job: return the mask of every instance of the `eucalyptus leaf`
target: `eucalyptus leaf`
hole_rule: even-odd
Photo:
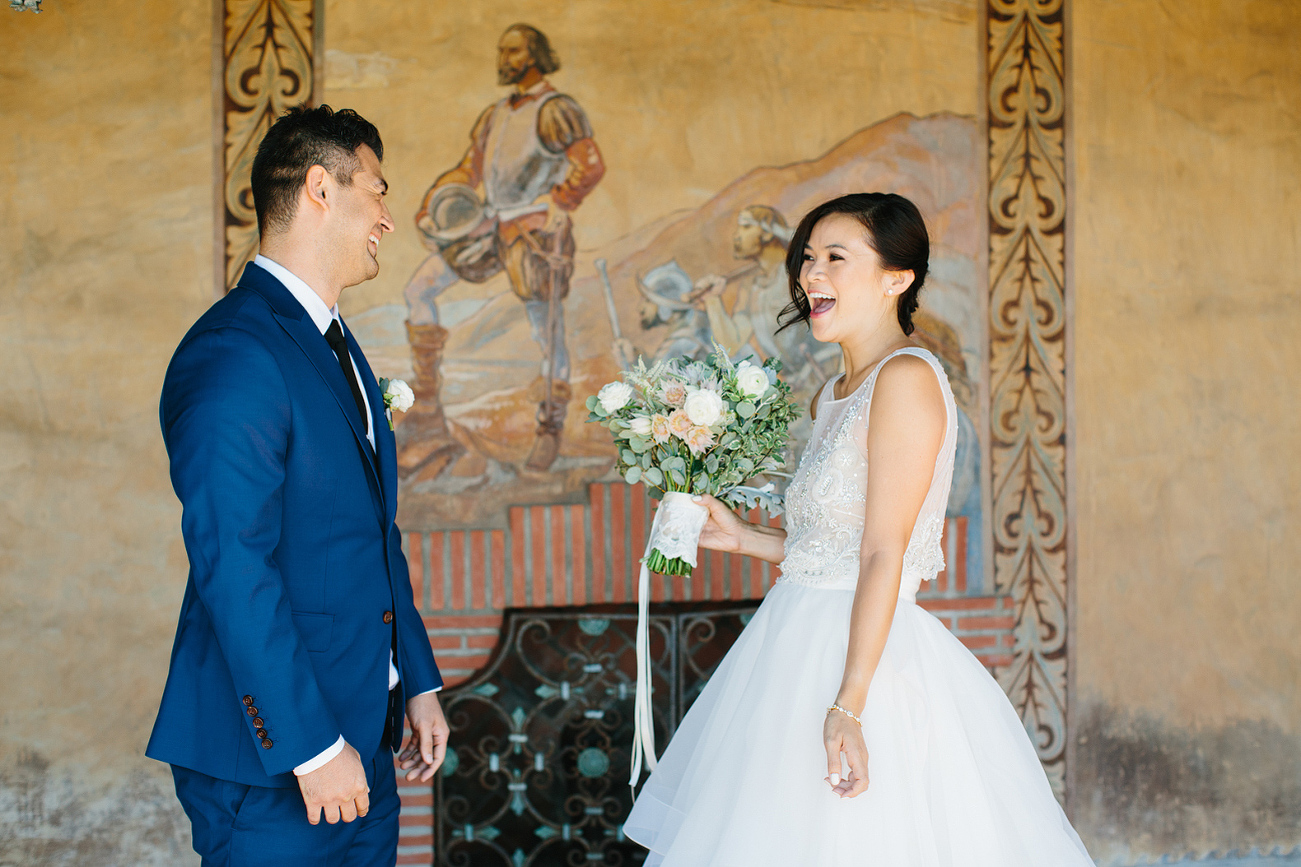
[[[642,476],[642,469],[638,466],[632,466],[625,472],[624,477],[626,481],[629,485],[636,485]]]
[[[754,404],[748,401],[743,401],[736,406],[736,413],[745,419],[749,419],[756,413],[756,408]]]
[[[648,469],[645,469],[642,475],[644,481],[648,484],[657,487],[662,487],[664,481],[664,477],[662,471],[654,466]]]

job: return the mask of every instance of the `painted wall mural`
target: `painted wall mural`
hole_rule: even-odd
[[[839,367],[839,355],[798,328],[777,332],[773,320],[788,299],[783,262],[792,227],[812,205],[848,190],[891,189],[917,201],[932,233],[933,261],[916,337],[942,359],[962,414],[948,544],[963,564],[948,587],[1010,601],[1017,615],[1012,659],[995,668],[1034,737],[1059,795],[1065,788],[1067,668],[1066,360],[1065,1],[983,0],[982,4],[919,2],[904,11],[878,2],[645,5],[637,28],[603,0],[583,2],[581,16],[557,5],[410,6],[369,15],[331,6],[330,51],[325,53],[323,0],[216,0],[224,38],[221,81],[220,284],[228,285],[255,248],[246,180],[252,150],[270,118],[291,105],[311,101],[354,107],[378,123],[386,141],[386,172],[397,194],[389,197],[400,226],[379,279],[353,292],[344,314],[378,370],[413,382],[418,406],[398,421],[402,525],[424,549],[463,534],[503,535],[503,575],[470,576],[479,586],[512,585],[511,508],[586,509],[592,490],[606,490],[613,455],[608,437],[584,422],[583,400],[634,358],[703,353],[716,341],[737,357],[780,357],[798,397],[806,401]],[[833,74],[839,65],[858,93],[844,105],[800,93],[793,83]],[[983,46],[955,73],[953,57],[925,53],[968,42]],[[547,587],[575,581],[561,557]],[[808,435],[808,421],[794,430],[793,455]],[[605,537],[610,528],[590,526],[587,538]]]

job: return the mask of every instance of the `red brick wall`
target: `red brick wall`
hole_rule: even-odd
[[[634,602],[639,560],[643,554],[655,504],[640,485],[594,484],[586,504],[509,507],[507,529],[408,533],[406,548],[416,603],[421,612],[438,662],[448,687],[464,682],[487,663],[497,643],[505,609]],[[919,593],[919,604],[940,619],[990,669],[1011,663],[1014,617],[1011,596],[969,595],[965,518],[949,519],[943,543],[949,567]],[[773,565],[724,553],[702,551],[701,562],[690,576],[669,579],[652,575],[651,601],[704,601],[761,599],[780,573]],[[398,864],[430,864],[432,860],[432,796],[429,784],[407,784],[398,773],[402,806]],[[748,519],[763,520],[757,509]]]

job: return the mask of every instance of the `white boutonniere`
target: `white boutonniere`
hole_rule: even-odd
[[[392,379],[380,377],[378,381],[382,392],[390,430],[394,430],[393,410],[404,412],[408,411],[414,404],[415,400],[414,392],[406,382],[400,379]]]

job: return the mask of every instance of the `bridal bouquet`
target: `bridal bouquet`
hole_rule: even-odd
[[[642,360],[587,400],[589,419],[610,429],[618,449],[618,470],[629,484],[644,483],[662,499],[654,519],[638,582],[639,613],[636,640],[638,677],[634,705],[634,735],[631,785],[639,780],[643,757],[652,770],[656,765],[649,687],[648,634],[649,572],[678,576],[688,575],[696,563],[699,536],[708,518],[708,509],[692,500],[693,495],[709,494],[736,506],[762,505],[771,514],[780,514],[781,503],[770,482],[758,488],[744,484],[757,475],[777,473],[782,464],[789,426],[801,410],[790,398],[790,387],[777,377],[782,362],[774,357],[757,367],[746,360],[734,365],[725,350],[718,347],[704,362],[685,357],[660,361],[648,368]]]
[[[772,514],[779,514],[781,504],[770,483],[760,488],[744,484],[757,475],[775,473],[782,467],[788,427],[801,410],[789,397],[790,387],[778,377],[782,362],[772,357],[758,367],[745,360],[735,365],[721,347],[703,362],[684,357],[661,361],[648,368],[642,359],[623,374],[623,381],[611,382],[586,401],[590,420],[609,428],[618,447],[618,471],[630,485],[642,482],[662,496],[661,511],[687,512],[680,503],[694,495],[709,494],[738,507],[761,505]],[[654,546],[646,562],[651,571],[667,575],[684,576],[691,572],[701,522],[690,542],[690,557]]]

